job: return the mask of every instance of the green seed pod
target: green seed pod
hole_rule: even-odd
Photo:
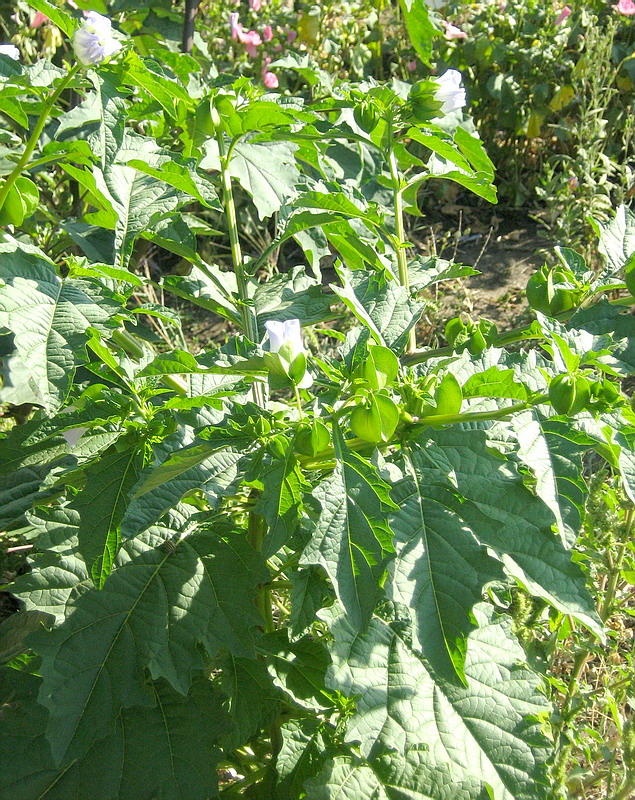
[[[353,409],[350,418],[350,425],[353,432],[357,437],[371,443],[387,442],[393,434],[399,421],[399,409],[391,399],[385,395],[378,394],[371,397],[368,404],[362,404]]]
[[[556,376],[549,385],[549,398],[554,409],[558,414],[575,415],[589,404],[591,393],[590,382],[583,376],[566,374]]]
[[[353,113],[356,124],[367,133],[371,133],[377,125],[379,117],[376,107],[371,99],[365,98],[362,102],[355,106]]]
[[[7,195],[0,211],[0,225],[7,225],[20,226],[24,220],[31,216],[37,207],[39,200],[39,193],[35,184],[28,178],[20,176],[16,180]]]
[[[483,352],[487,348],[487,343],[484,335],[479,326],[476,326],[472,331],[467,344],[467,349],[470,354],[476,356]]]
[[[381,416],[377,407],[374,403],[370,407],[360,405],[354,408],[350,416],[350,427],[354,434],[359,438],[365,441],[373,443],[379,443],[382,439],[381,420]]]
[[[467,339],[467,327],[460,316],[451,319],[446,323],[445,330],[445,337],[451,347],[457,349],[456,345],[462,345]]]
[[[550,269],[545,265],[531,276],[527,284],[526,294],[529,304],[534,310],[539,311],[548,316],[553,316],[569,310],[576,306],[582,294],[577,280],[571,270],[561,267]]]
[[[320,452],[326,449],[330,444],[330,434],[329,430],[325,424],[318,420],[314,420],[313,422],[299,429],[295,439],[295,448],[297,452],[310,456],[315,456]]]
[[[269,440],[268,447],[271,454],[278,458],[285,458],[289,443],[288,439],[283,434],[277,434]]]
[[[591,396],[596,400],[596,406],[604,409],[612,407],[621,397],[620,388],[609,380],[605,378],[602,380],[594,381],[590,387]]]
[[[271,426],[268,420],[263,417],[259,417],[256,421],[254,427],[255,432],[258,437],[267,436],[271,431]]]
[[[380,345],[369,345],[368,349],[369,355],[354,371],[352,377],[355,379],[362,379],[369,385],[371,389],[380,390],[391,384],[397,376],[399,369],[399,362],[396,356],[390,349]]]

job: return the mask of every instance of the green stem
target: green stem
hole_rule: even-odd
[[[635,521],[635,505],[626,511],[625,518],[625,528],[623,540],[618,549],[615,560],[611,568],[609,579],[602,604],[599,614],[604,623],[613,614],[616,593],[623,561],[630,541],[633,528]]]
[[[230,793],[235,794],[239,790],[246,788],[261,779],[266,773],[269,768],[268,765],[265,765],[247,775],[238,781],[223,789],[218,794],[222,796]]]
[[[406,248],[408,243],[405,234],[403,203],[401,182],[396,157],[392,146],[388,159],[393,193],[394,213],[395,217],[396,251],[399,279],[401,283],[409,293],[409,280]],[[406,354],[416,350],[416,332],[414,326],[409,333],[406,348]]]
[[[230,240],[232,259],[236,280],[239,298],[239,310],[242,322],[242,328],[244,335],[251,341],[257,344],[259,339],[256,319],[250,307],[248,289],[248,283],[244,268],[237,223],[236,211],[229,168],[229,164],[234,143],[230,145],[229,152],[226,148],[224,136],[221,130],[218,130],[216,138],[218,143],[224,208],[227,219]],[[261,383],[254,381],[252,388],[254,402],[264,408],[264,400]]]
[[[530,340],[539,340],[545,338],[544,334],[532,331],[531,326],[523,326],[501,334],[494,339],[493,347],[503,347],[519,341]],[[407,353],[401,357],[401,361],[404,366],[412,366],[426,361],[432,358],[450,356],[455,352],[453,348],[449,346],[427,349]]]
[[[248,305],[248,289],[247,280],[244,269],[242,252],[239,238],[236,213],[229,167],[230,154],[226,150],[224,137],[222,131],[218,131],[217,136],[223,193],[224,210],[227,218],[233,266],[236,277],[239,298],[243,332],[253,343],[257,342],[257,333],[252,314]]]
[[[384,443],[376,444],[357,438],[346,440],[347,449],[362,453],[366,450],[383,449],[400,443],[407,435],[415,435],[423,429],[427,427],[476,421],[493,420],[503,419],[511,414],[528,409],[547,400],[549,395],[544,394],[533,398],[531,402],[526,401],[491,411],[475,412],[467,412],[450,415],[437,415],[428,417],[412,423],[405,428],[398,431],[396,438]],[[313,457],[299,457],[302,467],[307,470],[317,470],[333,468],[335,454],[333,448],[329,448]]]
[[[300,419],[304,419],[304,414],[298,388],[296,384],[293,384],[294,395],[295,397],[296,405],[298,409]]]
[[[502,419],[511,414],[528,409],[547,400],[549,396],[545,394],[535,398],[531,402],[527,401],[491,411],[458,413],[458,414],[435,415],[428,418],[424,418],[413,425],[412,428],[415,432],[420,428],[450,424],[469,422],[473,421],[494,420]]]
[[[76,63],[62,80],[58,86],[49,96],[45,102],[39,117],[26,145],[24,150],[14,169],[5,180],[0,191],[0,208],[2,208],[12,186],[28,164],[31,156],[37,144],[48,119],[51,110],[62,93],[68,86],[76,74],[82,67],[81,63]]]

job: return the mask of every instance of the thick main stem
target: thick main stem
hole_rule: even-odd
[[[396,249],[399,279],[401,283],[409,293],[409,278],[406,252],[407,242],[405,234],[402,190],[399,172],[394,150],[391,149],[388,160],[392,184],[395,221]],[[416,333],[414,326],[408,333],[408,341],[406,347],[406,354],[416,350]]]
[[[77,63],[71,69],[58,86],[50,95],[43,107],[39,117],[22,154],[15,167],[6,179],[0,190],[0,209],[2,208],[7,197],[12,187],[17,179],[28,164],[31,156],[39,140],[41,134],[48,119],[51,110],[62,93],[68,86],[75,75],[81,68],[81,64]]]
[[[259,339],[256,320],[249,306],[248,285],[243,263],[243,258],[239,238],[235,204],[233,194],[229,164],[230,157],[225,146],[224,134],[219,130],[216,135],[219,151],[224,208],[227,219],[233,266],[237,285],[239,300],[239,309],[243,332],[251,342],[257,343]],[[260,383],[254,382],[252,389],[254,402],[262,407],[265,403]]]

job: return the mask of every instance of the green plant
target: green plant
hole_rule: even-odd
[[[98,800],[225,797],[300,798],[547,798],[549,760],[557,757],[541,677],[527,662],[502,598],[519,587],[557,614],[601,638],[605,630],[572,549],[581,526],[585,499],[583,457],[600,457],[632,502],[632,444],[635,416],[617,381],[634,370],[628,298],[614,303],[605,293],[624,289],[635,220],[623,207],[611,223],[598,226],[606,267],[595,277],[575,252],[561,247],[559,256],[576,281],[575,303],[516,331],[500,334],[484,320],[460,324],[448,348],[418,348],[416,328],[431,287],[471,271],[441,260],[413,257],[405,232],[405,215],[418,213],[417,192],[431,178],[449,180],[494,202],[492,164],[460,109],[465,100],[454,75],[414,83],[334,82],[331,92],[315,101],[263,93],[245,77],[192,75],[193,59],[142,36],[143,56],[127,40],[115,58],[84,71],[42,61],[26,66],[0,56],[1,95],[14,117],[4,156],[4,200],[26,172],[40,192],[40,203],[0,237],[0,320],[3,382],[0,400],[18,423],[3,433],[0,461],[0,521],[13,540],[31,545],[28,567],[9,586],[24,608],[0,624],[4,703],[0,791],[15,800],[91,795]],[[226,319],[238,333],[200,352],[161,346],[143,320],[150,315],[181,331],[172,308],[131,301],[134,292],[157,280],[164,291]],[[597,387],[563,410],[550,401],[549,388],[573,374]],[[271,243],[250,253],[239,224],[237,199],[249,205]],[[150,245],[173,257],[179,269],[153,280],[137,269]],[[272,274],[271,259],[286,247],[301,248],[306,262]],[[33,0],[71,38],[80,21],[42,0]],[[214,260],[218,228],[227,232],[232,269],[222,270]],[[335,340],[336,347],[306,349],[300,327],[318,326],[313,341]],[[290,58],[285,65],[310,81],[320,80],[318,68]],[[333,283],[324,288],[320,264],[335,253]],[[406,12],[427,21],[426,6],[413,2]],[[329,326],[343,315],[347,332]],[[71,109],[65,89],[81,97]],[[19,114],[34,122],[29,136]]]

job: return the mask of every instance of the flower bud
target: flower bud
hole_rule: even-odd
[[[82,25],[75,33],[73,37],[73,46],[77,59],[85,66],[92,66],[97,65],[109,58],[121,49],[121,43],[112,36],[111,20],[93,11],[88,12]]]

